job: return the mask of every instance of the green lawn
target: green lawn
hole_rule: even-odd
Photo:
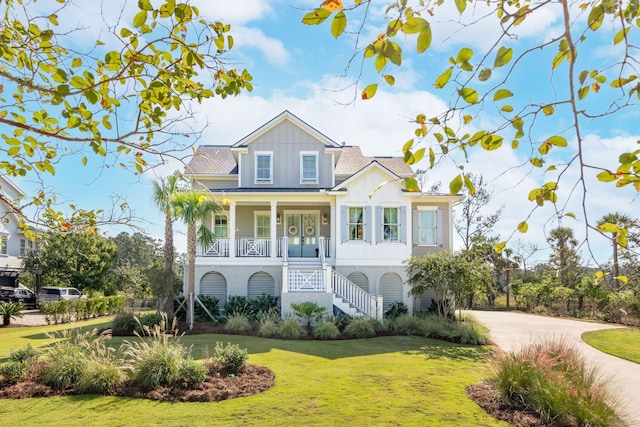
[[[249,363],[264,365],[276,372],[276,382],[273,388],[259,395],[215,403],[165,403],[147,400],[97,396],[83,396],[29,399],[12,401],[0,399],[0,418],[3,424],[20,425],[118,425],[125,426],[146,425],[195,426],[201,425],[320,426],[449,426],[453,425],[504,426],[509,424],[495,421],[465,396],[465,387],[479,381],[489,374],[485,361],[489,348],[456,345],[431,339],[403,336],[341,341],[287,341],[230,335],[201,335],[183,337],[184,344],[194,344],[194,357],[201,357],[206,346],[213,347],[216,340],[235,343],[249,350]],[[17,348],[29,342],[38,347],[49,343],[42,333],[66,327],[51,326],[39,328],[20,328],[0,329],[0,361],[6,360],[10,347]],[[105,327],[104,321],[95,321],[84,327]],[[122,338],[114,338],[114,346],[121,342]]]
[[[621,328],[619,329],[608,329],[604,330],[587,332],[582,335],[582,339],[590,345],[605,353],[640,364],[640,329],[634,328]]]

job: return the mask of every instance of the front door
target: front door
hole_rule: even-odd
[[[286,228],[288,240],[288,253],[289,257],[318,257],[318,213],[286,213]]]

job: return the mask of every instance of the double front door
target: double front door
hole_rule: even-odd
[[[288,238],[288,257],[318,257],[318,224],[319,212],[296,212],[294,213],[286,213],[285,231]]]

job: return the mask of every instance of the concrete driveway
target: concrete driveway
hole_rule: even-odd
[[[603,375],[612,378],[613,391],[620,401],[625,417],[628,421],[630,426],[640,427],[640,364],[638,364],[611,356],[597,350],[585,343],[581,338],[582,333],[589,331],[618,328],[619,326],[540,316],[520,313],[506,312],[468,311],[467,313],[475,318],[489,329],[491,338],[501,349],[511,352],[515,352],[528,344],[561,337],[580,350],[588,362],[599,368]]]

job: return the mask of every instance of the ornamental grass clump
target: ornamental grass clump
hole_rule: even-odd
[[[253,329],[251,322],[248,315],[239,313],[231,315],[228,318],[224,328],[226,331],[237,332],[245,332]]]
[[[279,322],[278,329],[278,334],[281,338],[291,340],[296,340],[300,339],[306,335],[306,331],[301,325],[298,319],[293,317],[286,317]]]
[[[600,427],[620,425],[621,421],[616,412],[616,402],[608,387],[607,381],[602,378],[596,368],[588,367],[578,351],[563,340],[556,340],[538,344],[534,344],[524,348],[518,353],[511,353],[496,356],[492,364],[494,374],[492,381],[502,398],[512,405],[535,410],[548,422],[558,425]]]
[[[454,338],[457,338],[458,342],[462,344],[473,345],[484,345],[488,343],[489,337],[487,328],[476,322],[471,320],[459,323],[452,324],[450,335]]]
[[[369,318],[362,317],[358,318],[351,319],[347,325],[344,330],[344,334],[349,337],[354,338],[370,338],[376,336],[376,325],[373,320]]]
[[[332,340],[338,338],[340,332],[338,328],[332,320],[328,319],[324,319],[319,322],[313,330],[312,333],[315,338],[323,340]]]
[[[277,320],[269,317],[260,318],[259,322],[258,335],[265,337],[275,337],[278,333],[278,325]]]
[[[397,316],[393,324],[393,330],[398,333],[404,335],[424,335],[425,328],[423,319],[419,317],[407,314],[402,314]]]

